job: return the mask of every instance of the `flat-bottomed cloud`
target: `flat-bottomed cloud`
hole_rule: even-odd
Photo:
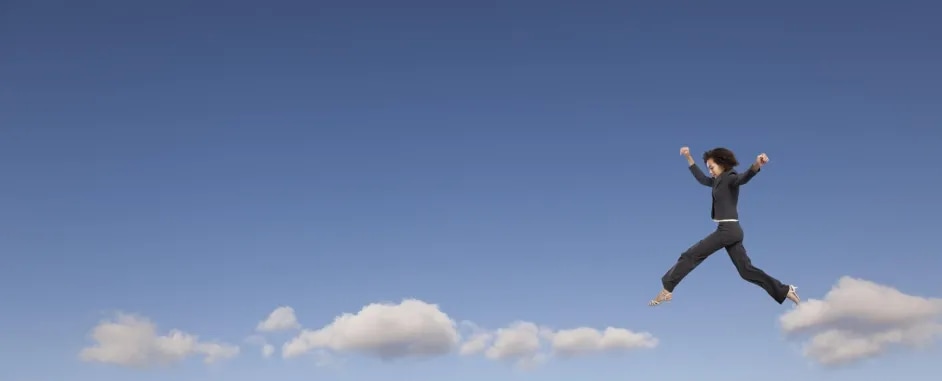
[[[127,314],[118,314],[114,319],[102,322],[93,329],[91,337],[97,344],[80,350],[79,357],[85,361],[107,363],[121,366],[142,368],[157,365],[168,365],[192,356],[202,356],[205,363],[210,363],[234,357],[241,351],[238,346],[222,343],[200,341],[197,336],[178,330],[171,330],[167,335],[158,335],[155,324],[143,317]]]

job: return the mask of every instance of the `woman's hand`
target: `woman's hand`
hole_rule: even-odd
[[[687,146],[680,148],[680,154],[686,157],[690,157],[690,152],[689,147],[685,147]]]
[[[756,161],[756,165],[760,167],[763,166],[769,162],[769,158],[768,157],[765,153],[762,153],[757,156]]]

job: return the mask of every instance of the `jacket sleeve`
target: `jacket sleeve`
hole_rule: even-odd
[[[696,164],[689,165],[689,168],[695,179],[701,184],[705,186],[713,186],[714,182],[714,178],[706,176],[702,171]]]
[[[735,174],[731,180],[731,186],[739,186],[743,185],[747,183],[762,169],[754,166],[750,166],[747,171],[741,174]]]

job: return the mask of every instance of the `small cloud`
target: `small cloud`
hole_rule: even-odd
[[[553,350],[558,356],[569,357],[595,353],[625,351],[635,349],[646,349],[655,348],[659,341],[651,334],[646,332],[638,333],[622,328],[607,327],[603,332],[593,328],[582,327],[573,329],[556,331],[551,340]]]
[[[80,350],[79,356],[83,361],[104,363],[122,366],[140,368],[158,365],[168,365],[192,356],[202,356],[205,363],[212,363],[237,356],[240,351],[239,347],[229,344],[200,341],[197,336],[178,330],[171,330],[167,335],[158,335],[154,324],[144,317],[127,314],[117,314],[113,319],[102,322],[93,328],[91,336],[96,344]]]
[[[275,352],[275,348],[273,345],[269,344],[264,344],[262,348],[262,353],[263,357],[267,358],[271,357],[274,353]]]
[[[269,332],[291,330],[300,328],[300,327],[293,308],[289,306],[283,306],[277,308],[269,314],[266,320],[259,322],[256,328],[257,331],[262,332]]]

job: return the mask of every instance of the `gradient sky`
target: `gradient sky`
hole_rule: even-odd
[[[707,3],[515,1],[500,5],[468,2],[380,1],[160,2],[8,0],[0,3],[0,254],[0,381],[254,380],[675,380],[682,379],[843,380],[934,379],[941,351],[936,343],[921,350],[899,347],[876,357],[839,367],[822,367],[801,354],[802,338],[785,337],[777,318],[793,307],[775,304],[761,289],[741,280],[723,250],[706,261],[676,289],[674,302],[652,310],[645,304],[660,288],[659,279],[682,251],[711,231],[709,189],[695,183],[677,149],[687,144],[696,155],[716,146],[732,147],[746,164],[765,151],[771,162],[743,191],[739,209],[753,263],[784,282],[797,284],[803,298],[822,298],[843,275],[862,278],[914,295],[942,297],[939,250],[939,148],[942,142],[941,6],[930,2],[711,2]],[[321,367],[312,357],[264,358],[247,336],[277,306],[291,305],[302,325],[315,329],[373,302],[397,303],[407,297],[436,304],[452,318],[496,330],[520,319],[556,328],[615,326],[654,334],[659,340],[657,348],[552,360],[528,371],[488,358],[452,355],[384,361],[361,355],[334,353],[341,361]],[[94,326],[119,310],[152,319],[161,335],[173,329],[241,346],[239,356],[206,366],[197,356],[166,366],[137,369],[79,359]],[[266,335],[278,349],[297,332]]]

